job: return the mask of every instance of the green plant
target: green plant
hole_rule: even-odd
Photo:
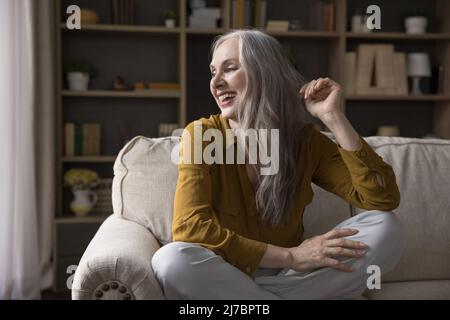
[[[74,72],[79,72],[88,73],[91,77],[95,76],[96,72],[96,71],[92,64],[82,61],[73,61],[69,62],[65,62],[64,69],[65,73]]]
[[[165,14],[165,19],[171,19],[175,20],[176,18],[176,13],[173,11],[167,11]]]

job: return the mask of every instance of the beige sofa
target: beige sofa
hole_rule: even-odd
[[[72,291],[72,299],[164,299],[164,295],[153,275],[150,260],[159,247],[171,241],[171,222],[173,197],[177,179],[177,168],[170,159],[172,150],[178,146],[178,137],[151,139],[137,136],[121,150],[114,165],[113,200],[114,213],[102,225],[86,250],[75,273]],[[394,211],[400,218],[406,229],[408,246],[404,255],[394,270],[382,277],[381,290],[366,291],[365,296],[370,299],[450,299],[450,140],[426,140],[403,138],[369,137],[367,141],[395,170],[402,198],[400,206]],[[304,217],[305,237],[324,233],[341,221],[359,212],[359,208],[353,208],[335,196],[314,186],[315,196],[312,204],[307,207]]]

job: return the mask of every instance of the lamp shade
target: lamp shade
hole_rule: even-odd
[[[430,77],[431,75],[431,69],[429,55],[426,53],[411,53],[409,54],[408,55],[408,75],[414,77]]]

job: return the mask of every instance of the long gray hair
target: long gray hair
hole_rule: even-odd
[[[307,112],[300,96],[299,91],[305,80],[288,61],[282,46],[275,38],[257,30],[233,30],[225,34],[217,37],[212,44],[210,56],[225,41],[231,38],[239,38],[239,61],[245,73],[247,84],[236,110],[236,116],[241,128],[245,130],[250,129],[279,129],[279,170],[277,174],[271,175],[259,175],[259,187],[256,193],[256,205],[262,220],[271,225],[278,225],[285,224],[293,209],[294,199],[297,183],[297,161],[300,144],[299,130],[312,119]],[[258,170],[259,165],[257,164],[252,168]]]

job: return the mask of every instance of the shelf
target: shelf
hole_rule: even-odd
[[[100,213],[92,213],[85,217],[77,217],[72,214],[68,214],[61,217],[55,217],[54,222],[58,224],[65,223],[101,223],[108,217],[113,213],[111,212],[110,214]]]
[[[150,89],[143,91],[124,91],[102,90],[74,91],[63,90],[61,95],[68,97],[96,97],[100,98],[105,97],[128,98],[178,98],[181,96],[181,92],[178,90],[165,90]]]
[[[414,34],[409,34],[401,32],[385,32],[363,33],[358,33],[348,32],[344,35],[350,39],[369,39],[392,40],[402,40],[406,41],[413,40],[427,41],[436,40],[445,40],[450,41],[450,34],[446,33],[436,33]]]
[[[62,31],[71,32],[107,32],[130,33],[142,33],[165,34],[179,34],[181,30],[180,28],[169,28],[162,26],[153,26],[131,25],[103,24],[98,24],[82,25],[80,30],[77,29],[69,30],[66,25],[62,22],[61,27]]]
[[[270,35],[274,36],[285,37],[307,38],[337,38],[339,37],[339,33],[335,32],[321,31],[271,31],[263,30],[266,32]]]
[[[406,95],[408,96],[400,95],[390,95],[392,96],[386,95],[382,96],[378,95],[347,95],[345,100],[352,101],[378,101],[382,100],[389,101],[450,101],[450,96],[442,95],[426,95],[418,96]]]
[[[63,157],[62,160],[64,162],[72,162],[76,163],[87,162],[94,162],[98,163],[105,162],[114,162],[116,158],[116,156],[73,156],[71,157]]]
[[[224,28],[211,29],[209,28],[187,28],[185,29],[187,34],[191,34],[196,35],[194,34],[203,35],[217,35],[222,34],[228,31],[228,29]]]

